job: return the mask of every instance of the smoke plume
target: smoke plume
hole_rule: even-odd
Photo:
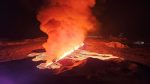
[[[46,50],[46,53],[47,55],[45,59],[47,62],[48,63],[60,58],[64,53],[73,49],[74,47],[79,45],[82,44],[88,32],[93,31],[95,27],[97,22],[95,17],[93,16],[91,8],[94,7],[94,6],[96,2],[95,0],[45,0],[46,2],[46,4],[40,9],[38,14],[37,17],[40,22],[40,29],[48,35],[48,37],[47,42],[43,44],[43,46]]]

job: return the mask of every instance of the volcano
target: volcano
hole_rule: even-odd
[[[80,0],[5,0],[0,3],[2,9],[0,15],[1,19],[0,26],[1,27],[0,32],[0,84],[121,84],[150,84],[150,39],[147,37],[150,35],[149,30],[150,27],[149,22],[149,8],[148,0]]]
[[[112,42],[98,38],[92,38],[90,37],[85,39],[84,45],[77,50],[72,53],[65,58],[44,69],[38,69],[36,66],[43,62],[42,61],[36,62],[31,61],[37,56],[37,58],[43,54],[44,56],[45,51],[43,47],[41,45],[45,40],[47,38],[44,38],[30,39],[17,42],[3,42],[6,44],[1,45],[0,56],[1,61],[0,66],[1,70],[0,71],[0,79],[3,83],[1,84],[9,84],[8,81],[12,83],[18,84],[22,83],[23,84],[34,84],[32,83],[39,84],[46,84],[53,83],[51,84],[67,83],[77,84],[76,83],[82,84],[85,83],[89,84],[98,83],[110,84],[122,83],[123,81],[123,84],[130,83],[138,84],[141,83],[145,84],[149,84],[150,74],[150,70],[149,66],[150,66],[149,58],[147,57],[149,54],[149,47],[145,47],[131,48],[126,46],[122,47],[121,43],[117,45],[116,42]],[[15,76],[19,77],[20,78],[15,78]],[[112,47],[113,44],[116,47]],[[107,59],[102,59],[102,58],[106,58]],[[78,56],[81,55],[83,56]],[[35,57],[30,57],[33,56]]]

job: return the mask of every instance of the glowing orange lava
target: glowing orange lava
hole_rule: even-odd
[[[64,53],[61,57],[60,55],[60,59],[59,57],[55,62],[56,62],[64,58],[72,53],[76,50],[83,46],[85,44],[83,43],[80,45],[76,46],[73,48],[71,48],[73,49],[69,51]],[[48,62],[50,63],[46,63],[45,67],[46,67],[52,64],[54,62]]]

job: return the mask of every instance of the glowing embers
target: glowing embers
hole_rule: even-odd
[[[52,63],[47,64],[43,63],[41,63],[41,64],[37,66],[37,68],[42,69],[46,69],[57,70],[57,73],[60,73],[71,69],[82,64],[84,64],[84,62],[85,62],[87,58],[92,58],[102,60],[118,59],[121,59],[118,57],[114,56],[110,54],[101,54],[97,53],[84,50],[76,48],[79,49],[74,51],[74,52],[72,51],[67,54],[65,54],[67,55],[63,57],[56,61]],[[32,60],[35,61],[39,61],[43,59],[46,55],[44,51],[43,53],[32,53],[27,56],[31,56],[29,57],[37,56]]]

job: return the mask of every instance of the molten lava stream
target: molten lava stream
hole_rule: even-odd
[[[66,52],[61,56],[59,57],[61,58],[56,59],[55,63],[56,62],[57,62],[62,59],[74,52],[76,50],[85,45],[84,44],[83,42],[81,45],[76,46],[71,50],[67,52]],[[51,63],[48,63],[44,66],[46,67],[52,64],[54,62],[49,62]]]

